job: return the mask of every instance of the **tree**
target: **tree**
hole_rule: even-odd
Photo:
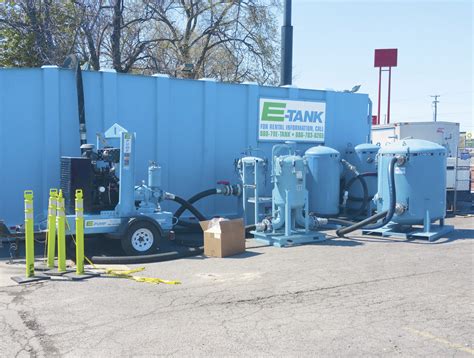
[[[61,64],[68,53],[78,53],[83,60],[88,60],[94,70],[110,66],[120,72],[149,73],[167,73],[173,76],[184,76],[192,78],[211,77],[231,82],[251,81],[273,84],[277,82],[279,64],[276,15],[279,10],[279,0],[17,0],[14,5],[1,5],[0,13],[0,65],[31,66],[46,64]]]
[[[19,66],[34,67],[41,66],[42,61],[34,52],[32,53],[31,49],[34,48],[34,34],[23,31],[21,28],[16,29],[14,28],[7,27],[5,28],[0,28],[0,66],[5,67],[21,67]],[[20,21],[17,14],[12,14],[12,17],[16,17],[15,21]]]
[[[82,56],[88,58],[93,68],[97,70],[102,66],[112,67],[118,72],[129,72],[133,70],[136,62],[141,60],[142,53],[156,41],[147,36],[143,35],[148,27],[152,26],[152,18],[148,7],[140,1],[108,0],[73,0],[76,8],[76,16],[82,19],[81,24],[82,42],[80,46]]]
[[[74,11],[70,16],[80,19],[79,26],[81,35],[78,40],[77,51],[82,59],[87,59],[93,70],[100,70],[101,66],[102,49],[106,37],[106,33],[108,26],[108,19],[103,13],[102,9],[104,1],[102,0],[83,0],[81,1],[73,1],[74,5]]]
[[[35,66],[47,64],[58,64],[70,53],[74,51],[77,36],[78,20],[70,17],[69,13],[72,8],[70,3],[61,1],[45,0],[24,0],[12,2],[3,2],[0,6],[0,66]]]
[[[148,70],[168,73],[175,76],[180,65],[191,64],[193,68],[188,75],[192,78],[213,77],[225,81],[239,82],[244,81],[256,81],[262,83],[276,83],[279,62],[276,20],[275,14],[279,6],[278,1],[247,0],[249,1],[235,0],[208,1],[188,0],[174,1],[151,0],[144,2],[153,9],[158,33],[161,35],[161,42],[148,53],[148,61],[145,66]]]

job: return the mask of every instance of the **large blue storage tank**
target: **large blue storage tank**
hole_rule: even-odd
[[[309,210],[320,216],[331,216],[339,214],[340,181],[341,167],[340,154],[337,150],[324,146],[316,146],[309,149],[305,153],[305,157],[307,161],[308,171]]]
[[[162,189],[188,198],[201,191],[214,186],[218,180],[237,181],[234,162],[246,148],[260,148],[259,157],[271,159],[272,146],[285,141],[277,138],[260,139],[260,127],[265,101],[274,100],[287,106],[286,111],[304,111],[315,106],[323,113],[324,134],[322,138],[312,138],[311,131],[305,130],[306,136],[297,139],[296,150],[301,153],[320,143],[343,152],[348,144],[365,142],[370,138],[371,102],[367,94],[284,87],[261,86],[255,83],[237,84],[206,80],[177,79],[165,75],[147,76],[117,73],[109,69],[98,71],[83,71],[83,81],[88,144],[97,142],[96,133],[102,133],[115,123],[137,134],[135,175],[137,183],[146,180],[149,160],[156,161],[162,167],[161,176]],[[47,215],[49,189],[57,187],[60,182],[60,156],[80,156],[77,98],[74,71],[50,66],[39,68],[0,68],[0,219],[13,226],[23,221],[23,191],[30,188],[35,194],[35,212],[40,220]],[[241,198],[214,196],[195,204],[205,216],[238,217],[242,215]],[[306,129],[304,115],[287,126]],[[161,208],[175,212],[175,203],[163,202]],[[283,122],[270,121],[266,127],[270,129],[283,126]],[[268,198],[271,194],[271,186],[267,177],[267,186],[263,194]]]
[[[345,153],[345,159],[350,163],[356,167],[359,173],[373,173],[377,172],[377,161],[376,157],[379,150],[380,150],[380,146],[368,143],[364,143],[358,145],[353,148],[348,148]],[[367,184],[368,190],[368,195],[371,199],[377,192],[377,176],[365,176],[364,178]],[[361,184],[356,181],[349,189],[349,198],[363,198],[363,189]],[[361,206],[359,201],[349,200],[347,204],[348,208],[353,209],[357,209]],[[356,175],[352,172],[346,169],[345,176],[344,174],[346,183]]]
[[[395,165],[395,175],[396,201],[399,207],[405,210],[401,213],[395,215],[391,221],[404,225],[422,224],[425,217],[429,217],[431,222],[445,217],[446,203],[446,149],[435,143],[417,139],[404,139],[386,146],[379,151],[378,168],[378,189],[377,208],[378,212],[387,210],[389,206],[388,173],[388,166],[393,156],[401,155],[405,157],[405,163]]]

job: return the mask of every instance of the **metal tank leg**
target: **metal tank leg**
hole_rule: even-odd
[[[286,194],[285,213],[285,235],[290,237],[291,233],[292,219],[291,215],[291,211],[290,194],[288,190],[286,190]]]
[[[424,232],[429,233],[431,230],[431,222],[430,217],[428,209],[425,214],[424,223]]]
[[[254,171],[254,192],[255,206],[254,217],[254,224],[257,224],[259,221],[259,211],[260,207],[259,202],[259,198],[258,189],[259,191],[258,184],[259,180],[258,173],[257,162],[255,162]]]
[[[242,183],[243,181],[242,190],[242,198],[244,215],[245,225],[249,225],[250,223],[249,216],[250,216],[248,208],[247,195],[247,187],[248,183],[246,181],[246,166],[247,165],[243,164],[242,171],[242,179],[243,177]]]
[[[305,196],[305,229],[305,233],[308,233],[309,231],[309,212],[308,195],[308,191],[306,191]]]

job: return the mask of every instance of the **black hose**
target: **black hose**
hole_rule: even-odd
[[[193,196],[186,201],[190,204],[191,204],[205,197],[217,194],[217,190],[218,189],[214,188],[213,189],[209,189],[198,193]],[[175,211],[174,216],[175,217],[179,219],[181,215],[185,212],[187,208],[182,205]]]
[[[378,175],[378,173],[376,172],[364,172],[359,174],[360,176],[365,178],[366,177],[372,176],[377,177]]]
[[[66,57],[66,58],[62,66],[64,68],[72,69],[74,71],[75,75],[76,90],[78,111],[80,141],[81,146],[87,143],[86,132],[86,120],[85,116],[84,95],[82,72],[79,59],[76,55],[70,55]]]
[[[363,228],[366,230],[374,230],[381,227],[385,226],[392,219],[395,212],[396,201],[396,197],[395,178],[394,173],[395,165],[398,159],[394,156],[391,160],[388,167],[388,177],[389,195],[390,201],[388,210],[374,215],[351,226],[337,230],[336,233],[339,237],[343,237],[344,235],[354,231],[358,229]],[[382,218],[384,219],[381,222],[370,225],[373,222],[377,221]]]
[[[80,145],[87,144],[86,131],[85,107],[84,104],[84,95],[82,75],[82,72],[78,58],[75,71],[76,73],[76,87],[77,91],[78,111],[79,122],[80,140]]]
[[[245,238],[247,238],[247,237],[250,233],[250,231],[252,231],[256,230],[256,225],[254,224],[250,225],[245,226]]]
[[[204,246],[192,247],[182,245],[186,248],[184,250],[180,250],[156,254],[147,255],[139,256],[92,256],[91,261],[95,264],[139,264],[156,262],[167,261],[185,257],[196,256],[202,254],[204,250]]]
[[[328,222],[331,223],[344,226],[350,226],[354,224],[355,224],[355,222],[347,220],[345,220],[337,218],[328,218]]]
[[[199,221],[203,221],[207,220],[203,214],[191,204],[189,202],[182,198],[178,196],[174,195],[174,196],[165,198],[168,200],[171,200],[176,202],[183,206],[193,214]]]
[[[201,227],[199,223],[195,222],[193,222],[182,220],[178,220],[176,224],[174,225],[177,225],[188,228],[199,228]]]
[[[349,180],[346,186],[345,190],[347,190],[348,191],[350,187],[354,184],[356,180],[360,181],[361,184],[363,189],[363,198],[362,203],[359,208],[354,215],[355,216],[361,215],[366,209],[367,205],[369,201],[368,192],[368,187],[366,182],[362,174],[365,174],[363,173],[357,175]]]
[[[348,196],[348,199],[349,201],[360,202],[364,201],[364,198],[351,196]],[[367,200],[369,201],[373,199],[373,196],[368,196]]]
[[[339,237],[343,237],[346,234],[354,231],[358,229],[362,228],[366,225],[370,224],[380,219],[385,217],[387,215],[388,211],[383,211],[367,218],[350,226],[343,228],[337,230],[336,233]]]
[[[362,178],[374,176],[372,177],[377,177],[378,174],[375,172],[366,172],[359,174]],[[359,202],[364,200],[364,198],[352,196],[349,196],[348,199],[350,201],[354,201]],[[373,199],[373,196],[368,196],[368,199],[369,201]]]
[[[173,260],[186,257],[194,256],[202,254],[204,249],[202,239],[198,240],[179,238],[183,235],[190,234],[196,234],[202,230],[194,230],[185,229],[175,232],[178,236],[174,241],[165,241],[160,247],[163,251],[167,250],[166,252],[156,253],[157,254],[130,256],[92,256],[91,261],[98,264],[138,264]]]

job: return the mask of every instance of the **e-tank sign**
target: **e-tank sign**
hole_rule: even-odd
[[[259,109],[259,128],[258,139],[262,141],[283,141],[287,140],[303,142],[324,142],[325,134],[325,126],[326,102],[320,102],[298,101],[260,98]]]

